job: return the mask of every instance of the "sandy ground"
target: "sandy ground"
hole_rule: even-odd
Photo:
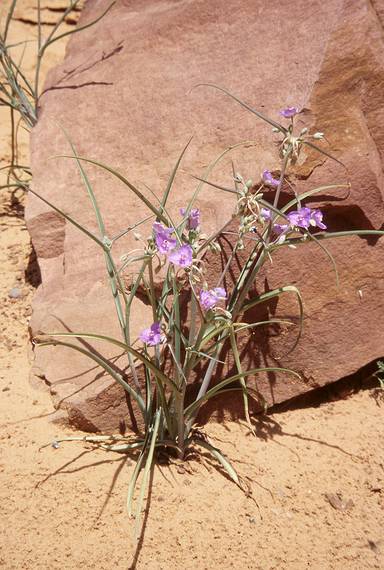
[[[131,459],[106,453],[83,444],[69,443],[56,448],[41,446],[73,432],[50,422],[52,403],[44,388],[32,387],[28,380],[29,360],[28,322],[36,275],[31,271],[29,238],[23,222],[23,201],[14,200],[9,192],[0,191],[1,264],[0,283],[1,304],[0,391],[0,566],[6,569],[135,569],[161,570],[230,568],[272,570],[384,568],[384,492],[383,415],[384,405],[377,391],[367,390],[345,400],[324,403],[316,408],[293,410],[255,420],[257,437],[250,436],[243,425],[232,423],[206,426],[206,432],[230,459],[251,490],[253,497],[246,497],[235,485],[231,484],[208,457],[182,465],[156,467],[143,535],[137,544],[133,539],[133,523],[128,518],[125,505],[128,481],[134,465]],[[2,164],[10,158],[6,116],[1,114],[0,139]],[[35,26],[17,21],[13,35],[20,39],[35,33]],[[62,59],[64,46],[61,42],[50,52],[45,69]],[[21,298],[11,300],[7,294],[15,286],[22,290]],[[22,147],[23,159],[28,160],[28,138],[26,133]],[[26,0],[30,15],[33,0]]]

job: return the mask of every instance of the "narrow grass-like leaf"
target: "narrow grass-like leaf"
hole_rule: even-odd
[[[84,25],[68,31],[61,34],[51,39],[44,44],[44,51],[48,46],[57,41],[69,35],[80,32],[94,25],[100,21],[110,10],[116,2],[114,0],[101,15],[94,20]]]
[[[132,504],[134,492],[137,480],[140,473],[145,456],[146,452],[146,448],[148,440],[149,431],[148,429],[146,439],[143,445],[143,448],[136,463],[134,470],[129,482],[127,493],[127,506],[128,516],[131,517],[132,515]]]
[[[189,213],[203,186],[214,169],[221,161],[227,154],[238,148],[244,147],[255,146],[258,144],[254,141],[242,141],[244,142],[237,143],[231,146],[226,148],[217,158],[210,163],[206,169],[201,179],[205,182],[200,182],[195,191],[186,209],[186,215]]]
[[[114,169],[100,162],[83,157],[66,155],[60,155],[56,158],[69,158],[79,160],[93,164],[109,172],[118,179],[132,191],[156,216],[159,220],[160,219],[163,223],[168,224],[168,220],[141,192],[122,175]]]
[[[289,352],[292,352],[296,347],[301,337],[302,333],[304,316],[304,312],[303,301],[301,294],[298,288],[292,285],[288,285],[264,293],[251,300],[243,306],[244,313],[251,309],[258,304],[265,302],[267,302],[273,298],[277,297],[284,293],[295,293],[299,306],[299,331],[296,339],[292,347]]]
[[[321,232],[311,235],[318,240],[322,240],[329,239],[346,237],[357,236],[384,236],[384,230],[348,230],[350,231],[328,232]],[[304,239],[299,237],[297,238],[287,238],[282,245],[287,244],[291,244],[296,245],[306,243],[308,242],[302,240]]]
[[[316,145],[308,141],[303,141],[303,145],[304,144],[310,147],[320,153],[324,155],[338,163],[345,168],[346,171],[347,169],[345,165],[345,164],[329,153],[323,149],[322,149]]]
[[[255,374],[263,372],[284,372],[292,374],[301,380],[301,375],[290,369],[279,367],[266,367],[264,368],[257,368],[246,371],[241,374],[237,374],[226,379],[220,382],[214,386],[209,390],[202,396],[196,400],[185,409],[185,416],[190,417],[195,414],[197,410],[201,407],[202,403],[208,400],[219,393],[224,388],[233,382],[249,376]]]
[[[339,287],[339,276],[336,262],[334,258],[328,249],[312,234],[308,232],[307,234],[310,239],[315,242],[318,247],[324,252],[330,261],[335,275],[335,279],[337,288]]]
[[[262,120],[268,123],[272,126],[277,129],[284,134],[288,132],[282,125],[271,119],[267,117],[258,111],[257,111],[229,92],[229,91],[214,84],[208,83],[202,83],[195,85],[192,89],[202,86],[206,86],[214,88],[224,93],[237,102],[243,107],[255,115]]]
[[[198,438],[193,438],[193,442],[207,450],[212,454],[215,458],[223,467],[232,480],[241,488],[240,482],[237,474],[235,470],[219,449],[210,444],[206,441],[202,439]]]
[[[145,418],[145,405],[142,399],[135,391],[122,377],[119,373],[118,373],[109,365],[108,361],[92,352],[72,343],[54,339],[45,338],[41,336],[34,339],[34,340],[38,346],[54,346],[58,345],[73,349],[83,354],[94,361],[100,366],[117,382],[128,392],[130,396],[134,398]],[[69,333],[63,333],[59,336],[72,336],[82,338],[78,335],[72,335]]]
[[[250,431],[255,435],[255,433],[250,420],[249,412],[248,397],[245,380],[243,376],[241,376],[239,381],[243,389],[243,397],[244,413],[246,422]],[[238,374],[242,375],[243,374],[240,358],[235,335],[232,326],[229,331],[231,346],[234,357],[237,370]]]
[[[193,138],[193,136],[190,138],[185,146],[182,151],[177,161],[169,179],[168,183],[163,196],[161,203],[163,209],[166,205],[169,195],[170,192],[172,188],[175,177],[181,162]]]
[[[190,174],[191,177],[198,181],[204,183],[202,184],[207,184],[214,188],[219,189],[228,193],[239,195],[239,191],[234,189],[231,189],[215,183],[213,183],[209,181],[192,174]]]
[[[350,188],[350,184],[339,184],[335,185],[329,185],[321,186],[303,193],[299,195],[300,201],[319,193],[324,191],[336,189],[341,188]],[[292,207],[297,205],[297,201],[296,198],[289,202],[284,206],[280,209],[283,214]]]
[[[37,197],[49,206],[67,220],[78,229],[99,245],[105,252],[106,248],[103,242],[92,233],[83,226],[77,222],[70,216],[60,209],[53,205],[53,204],[36,192],[29,187],[28,186],[28,191]]]
[[[10,24],[12,20],[17,1],[18,0],[12,0],[10,7],[8,8],[6,20],[3,35],[3,41],[5,45],[6,41],[9,29]]]
[[[138,539],[139,535],[139,531],[141,519],[141,514],[144,497],[148,487],[149,477],[150,472],[153,468],[154,462],[154,456],[155,446],[158,434],[161,416],[161,408],[155,413],[154,420],[153,429],[150,438],[150,444],[145,466],[141,486],[140,493],[138,499],[136,508],[135,521],[135,538]]]
[[[124,285],[121,280],[113,259],[111,253],[107,247],[104,251],[105,257],[105,262],[115,307],[119,321],[121,329],[127,343],[129,343],[130,338],[126,336],[126,323],[124,318],[124,314],[119,293],[120,291],[123,296],[126,303],[124,288]],[[74,155],[80,174],[93,208],[98,225],[101,239],[105,237],[106,233],[104,221],[94,192],[92,186],[79,158],[75,147],[65,129],[61,127]],[[132,373],[135,374],[132,364],[132,362],[130,362]]]
[[[178,390],[176,384],[167,376],[149,359],[141,353],[130,346],[118,340],[108,336],[91,333],[78,333],[56,332],[51,332],[36,336],[35,340],[39,343],[41,339],[45,343],[47,342],[47,338],[53,337],[50,343],[60,342],[55,340],[56,338],[65,337],[72,337],[82,339],[91,339],[109,342],[110,343],[132,354],[136,359],[140,361],[162,380],[165,384],[173,390]]]

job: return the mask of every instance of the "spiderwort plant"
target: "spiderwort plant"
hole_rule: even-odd
[[[227,149],[212,162],[202,177],[189,203],[179,210],[179,217],[175,219],[169,214],[168,201],[180,163],[189,144],[183,150],[172,172],[162,198],[157,207],[119,172],[104,164],[78,156],[71,142],[72,154],[66,157],[76,161],[98,221],[99,235],[94,234],[56,206],[41,198],[103,249],[122,339],[91,333],[47,333],[34,339],[37,344],[71,347],[92,359],[126,390],[135,404],[142,420],[142,431],[128,436],[86,436],[88,441],[100,444],[101,448],[122,453],[138,453],[137,462],[128,488],[128,511],[132,514],[134,491],[142,474],[135,515],[138,522],[150,474],[159,451],[168,454],[176,453],[182,461],[189,448],[197,446],[210,452],[221,464],[235,484],[241,485],[240,479],[228,460],[195,426],[196,417],[206,401],[227,390],[240,390],[243,400],[245,418],[252,431],[247,400],[253,389],[246,380],[262,372],[281,371],[298,376],[294,371],[276,367],[244,369],[237,344],[238,335],[273,322],[288,322],[275,319],[250,323],[243,322],[243,315],[255,306],[285,294],[293,294],[297,298],[300,317],[296,345],[300,337],[303,318],[302,297],[294,285],[284,285],[277,289],[259,294],[253,293],[255,280],[262,266],[270,261],[279,248],[304,244],[311,240],[327,252],[322,242],[330,238],[361,234],[383,235],[384,232],[370,230],[335,232],[327,232],[326,214],[304,204],[306,199],[321,192],[349,187],[341,184],[318,187],[296,196],[283,206],[280,197],[287,171],[306,145],[332,158],[327,151],[313,144],[313,137],[306,128],[296,135],[295,122],[296,108],[286,108],[281,116],[290,121],[288,127],[266,117],[222,88],[210,85],[224,93],[271,126],[280,135],[279,146],[281,165],[277,175],[265,169],[258,182],[254,183],[233,170],[229,186],[221,186],[209,181],[210,174],[234,147]],[[119,267],[112,255],[113,244],[121,237],[147,220],[131,220],[131,225],[115,237],[106,236],[104,222],[92,187],[84,169],[84,163],[91,163],[107,171],[128,187],[148,208],[152,226],[141,251],[128,254]],[[231,194],[234,199],[234,214],[230,220],[210,236],[203,234],[204,214],[196,206],[196,199],[205,184]],[[131,380],[111,366],[106,358],[71,341],[71,337],[109,342],[126,353],[131,373]],[[131,307],[137,291],[142,286],[152,310],[152,318],[142,329],[137,340],[132,338],[130,324]],[[224,233],[230,234],[232,251],[222,273],[215,279],[207,271],[204,259],[209,252],[219,255],[220,247],[217,240]],[[224,347],[230,345],[237,374],[212,382],[217,363],[221,361]],[[244,248],[247,256],[230,290],[224,287],[226,275],[237,252]],[[128,290],[121,275],[127,266],[141,261],[135,282]],[[156,293],[154,274],[159,262],[165,273],[161,293]],[[187,387],[193,381],[198,382],[198,393],[191,403],[186,401]],[[186,319],[181,316],[185,298],[189,299],[189,313]],[[265,201],[263,192],[266,187],[274,194],[271,202]],[[229,225],[237,222],[237,232],[229,231]]]

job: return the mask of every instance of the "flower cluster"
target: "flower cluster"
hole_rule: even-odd
[[[174,229],[165,226],[158,222],[153,223],[153,230],[156,246],[159,252],[166,255],[170,263],[183,268],[189,267],[192,265],[193,257],[193,251],[191,245],[187,244],[177,246],[177,239],[173,237]],[[188,213],[187,222],[187,228],[190,230],[197,230],[200,224],[200,211],[197,209],[193,209]],[[186,209],[182,208],[179,212],[183,217],[186,213]]]
[[[298,229],[302,229],[307,230],[311,227],[317,227],[320,229],[324,230],[328,227],[323,222],[323,213],[318,209],[311,209],[307,207],[302,207],[297,210],[291,212],[287,214],[287,219],[289,223],[283,224],[274,224],[273,227],[274,232],[279,236],[279,242],[284,241],[286,234],[290,231]]]
[[[318,209],[314,209],[304,206],[286,213],[284,223],[274,223],[276,216],[269,207],[259,207],[259,198],[263,194],[249,192],[252,185],[251,181],[247,182],[237,173],[234,177],[236,184],[241,186],[237,207],[236,214],[240,215],[239,236],[235,249],[242,249],[242,237],[250,231],[256,231],[254,225],[257,220],[264,224],[269,224],[268,235],[271,231],[276,237],[276,243],[282,244],[289,233],[298,230],[307,230],[312,226],[326,231],[326,226],[323,222],[323,213]],[[193,266],[193,245],[200,233],[200,210],[196,208],[180,208],[179,212],[183,219],[179,227],[187,231],[187,237],[183,236],[183,241],[176,235],[174,227],[169,227],[159,222],[153,224],[154,241],[158,252],[164,255],[170,263],[181,268],[188,268]],[[215,287],[211,289],[206,288],[199,290],[198,299],[202,311],[207,312],[219,308],[220,303],[227,301],[227,291],[222,287]],[[140,334],[140,340],[148,346],[156,346],[165,340],[165,336],[162,332],[160,322],[155,322],[150,327],[143,330]],[[262,185],[279,191],[281,177],[275,178],[270,170],[265,169],[262,173]],[[280,111],[280,115],[286,119],[291,119],[301,111],[296,107],[286,107]],[[292,132],[293,126],[291,125],[286,132],[291,145],[300,144],[293,137]],[[320,138],[324,133],[315,133]],[[258,213],[255,212],[255,205]]]

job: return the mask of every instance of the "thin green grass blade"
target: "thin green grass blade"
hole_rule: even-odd
[[[340,281],[339,280],[339,275],[336,262],[334,258],[328,249],[312,234],[308,232],[307,234],[311,240],[315,242],[318,247],[324,252],[330,261],[335,275],[335,279],[337,288],[339,288]]]
[[[141,225],[153,218],[153,215],[148,216],[142,220],[130,226],[126,229],[120,232],[116,235],[111,238],[110,239],[111,243],[113,243],[117,241],[128,233],[132,231]]]
[[[232,194],[239,195],[239,191],[237,190],[231,189],[218,184],[213,183],[197,176],[192,174],[190,174],[191,177],[200,182],[210,185],[210,186]]]
[[[51,208],[58,213],[67,220],[78,229],[99,245],[106,252],[106,247],[104,243],[98,238],[83,226],[74,220],[72,217],[65,213],[60,209],[53,205],[53,204],[36,192],[29,187],[28,186],[28,191],[37,197],[45,203]]]
[[[6,41],[8,35],[9,27],[11,23],[16,5],[17,1],[18,0],[12,0],[10,7],[8,9],[7,16],[5,24],[3,36],[3,41],[5,45]]]
[[[300,379],[302,378],[298,373],[290,369],[279,367],[266,367],[264,368],[257,368],[246,371],[241,374],[237,374],[220,382],[214,386],[209,390],[202,396],[196,400],[185,409],[185,416],[191,417],[201,406],[203,402],[208,400],[214,396],[218,393],[224,388],[231,383],[254,374],[265,372],[286,372],[295,376]]]
[[[142,448],[143,444],[143,442],[136,442],[138,443],[126,444],[115,444],[117,445],[101,444],[99,447],[108,451],[119,453],[123,453],[125,454],[129,451],[134,451],[134,450]]]
[[[273,120],[267,117],[258,111],[257,111],[248,105],[225,89],[218,86],[214,84],[208,83],[201,83],[196,85],[192,89],[202,86],[206,86],[214,88],[224,93],[237,102],[243,107],[249,111],[254,114],[259,118],[272,126],[277,129],[285,135],[288,131],[280,124]]]
[[[182,151],[177,161],[169,179],[168,183],[163,196],[161,203],[162,208],[165,208],[171,189],[172,189],[175,177],[181,162],[193,138],[193,136],[190,138],[185,146]]]
[[[146,397],[146,416],[147,420],[150,416],[150,414],[152,407],[152,392],[151,377],[149,369],[145,366],[145,375]],[[146,425],[148,428],[148,425],[146,421]]]
[[[128,352],[147,367],[165,383],[170,388],[177,391],[178,389],[175,383],[158,368],[151,360],[147,358],[141,353],[134,349],[130,346],[109,336],[90,333],[78,333],[50,332],[43,335],[38,335],[35,339],[36,342],[42,342],[46,343],[48,338],[54,337],[49,343],[61,342],[54,339],[64,337],[72,337],[82,339],[91,339],[105,341],[110,343]]]
[[[66,130],[60,124],[60,127],[66,138],[70,146],[77,164],[80,174],[93,208],[97,221],[100,233],[101,239],[106,235],[104,221],[99,207],[97,201],[96,197],[91,184],[87,175],[84,170],[80,161],[75,147]]]
[[[320,232],[315,234],[311,234],[318,240],[321,240],[337,238],[356,236],[384,236],[384,230],[348,230],[350,231],[328,232]],[[299,244],[308,243],[305,241],[303,241],[303,238],[298,237],[296,238],[287,238],[284,243],[276,247],[282,247],[282,245],[289,244],[297,245]]]
[[[98,166],[103,169],[110,173],[118,179],[132,191],[156,216],[159,220],[160,219],[163,223],[168,224],[168,220],[142,193],[121,174],[112,168],[100,162],[83,157],[66,155],[59,155],[55,158],[67,158],[79,160]]]
[[[350,184],[338,184],[336,185],[329,185],[321,186],[317,188],[310,190],[299,195],[300,200],[303,200],[309,197],[324,191],[341,188],[350,188]],[[284,213],[297,204],[297,200],[293,199],[280,209],[282,213]]]
[[[191,209],[201,190],[203,186],[207,181],[208,176],[211,174],[214,169],[221,161],[227,154],[238,148],[245,147],[255,146],[258,144],[254,141],[243,141],[230,146],[226,148],[223,152],[219,154],[217,158],[210,163],[206,169],[202,178],[205,182],[200,182],[195,191],[192,197],[186,210],[187,214]]]
[[[234,331],[235,335],[243,331],[261,326],[272,324],[286,324],[291,325],[295,324],[290,320],[278,319],[269,319],[269,320],[252,323],[233,323]],[[212,332],[205,336],[203,338],[199,346],[199,351],[211,340],[222,333],[225,329],[229,329],[227,325],[218,328],[217,332]],[[224,339],[221,338],[220,340],[210,345],[209,349],[214,351],[215,347]],[[203,354],[204,357],[209,355]],[[196,364],[200,359],[197,359]]]
[[[81,347],[71,343],[54,339],[51,340],[47,339],[41,340],[38,336],[34,340],[37,345],[42,347],[47,346],[55,346],[57,345],[67,347],[75,350],[83,354],[94,361],[100,366],[117,382],[122,386],[137,403],[145,418],[145,405],[142,399],[135,391],[109,364],[105,359]],[[78,336],[69,334],[64,335],[64,333],[60,336]]]
[[[147,438],[143,445],[143,448],[136,463],[134,470],[129,482],[127,494],[127,506],[128,516],[132,518],[132,504],[134,492],[136,485],[136,483],[140,473],[145,456],[147,443]]]
[[[106,268],[108,275],[113,298],[122,333],[124,336],[127,343],[129,339],[126,335],[126,323],[124,317],[124,313],[119,294],[119,290],[123,296],[125,303],[126,301],[124,286],[120,278],[120,274],[117,270],[110,251],[107,247],[104,251]],[[106,233],[104,221],[94,192],[92,186],[79,158],[75,147],[65,129],[61,126],[60,126],[70,146],[76,161],[80,174],[93,208],[99,229],[101,240],[105,237]],[[130,361],[130,365],[134,374],[131,361]]]
[[[300,292],[297,287],[291,285],[287,285],[262,294],[255,298],[250,301],[243,306],[243,311],[244,313],[252,308],[258,304],[268,301],[284,293],[295,293],[299,306],[299,329],[297,337],[289,353],[293,351],[296,347],[301,337],[303,328],[304,312],[303,300]]]
[[[70,0],[69,4],[65,10],[58,19],[53,27],[51,31],[46,39],[46,42],[49,42],[53,37],[57,30],[62,24],[65,20],[65,19],[77,6],[80,0]]]
[[[174,359],[176,363],[176,372],[177,382],[176,382],[179,387],[182,382],[182,376],[180,375],[181,357],[181,330],[180,309],[179,302],[180,298],[177,283],[176,275],[173,274],[172,282],[173,286],[173,309],[172,313],[173,319],[173,325],[170,329],[173,331],[174,343],[175,350]]]
[[[343,166],[346,171],[347,169],[345,165],[345,164],[329,153],[323,149],[322,149],[316,145],[308,141],[303,141],[303,145],[304,144],[310,147],[320,153],[324,155],[338,163],[342,166]]]
[[[135,538],[138,539],[140,532],[139,534],[141,519],[141,514],[144,497],[148,487],[150,471],[153,469],[154,461],[154,456],[155,446],[158,434],[161,416],[161,407],[155,414],[154,421],[153,430],[150,436],[150,445],[147,457],[145,466],[139,495],[136,508],[135,521]]]
[[[209,451],[215,458],[223,467],[233,481],[241,488],[240,482],[237,474],[235,470],[230,463],[221,452],[219,449],[213,446],[207,442],[201,439],[193,438],[193,441],[198,445]]]
[[[242,393],[243,397],[244,413],[246,422],[250,431],[255,435],[255,432],[253,428],[250,420],[249,411],[248,396],[246,384],[244,377],[240,377],[239,381],[243,389]],[[242,375],[243,373],[239,353],[237,346],[236,340],[232,326],[229,331],[231,346],[234,357],[237,370],[238,374]]]
[[[67,36],[84,30],[94,25],[100,21],[110,10],[114,5],[117,2],[114,0],[101,15],[94,20],[84,25],[68,31],[61,34],[51,39],[44,44],[44,48],[43,53],[47,47],[53,43]]]

